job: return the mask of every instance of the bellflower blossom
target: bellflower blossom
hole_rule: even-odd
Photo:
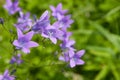
[[[17,30],[18,40],[14,40],[13,45],[16,46],[16,49],[20,49],[21,50],[25,53],[30,53],[30,52],[29,48],[33,47],[37,47],[38,45],[36,42],[32,41],[30,41],[34,33],[33,31],[26,33],[28,34],[23,35],[23,34],[19,28],[17,28]]]
[[[73,46],[75,43],[75,41],[73,40],[64,40],[62,44],[60,44],[60,46],[63,52],[63,54],[67,54],[66,53],[71,57],[74,53],[75,49],[74,50]]]
[[[59,57],[59,60],[67,62],[71,61],[70,60],[69,53],[67,52],[62,53],[62,56]]]
[[[24,61],[21,60],[21,54],[17,54],[15,57],[14,55],[10,61],[11,64],[17,63],[15,64],[20,64]]]
[[[70,28],[70,25],[74,22],[71,18],[70,20],[71,16],[72,15],[68,15],[64,17],[60,20],[54,23],[54,27],[55,26],[58,28],[62,28],[60,29],[66,30],[69,26]]]
[[[8,70],[6,70],[3,75],[0,75],[0,80],[15,80],[15,77],[10,75]]]
[[[76,53],[75,53],[71,56],[70,57],[70,67],[75,67],[77,65],[83,65],[84,63],[84,61],[80,59],[82,55],[83,56],[85,52],[85,50],[81,50],[79,51]]]
[[[61,31],[57,32],[57,36],[59,36],[58,39],[62,41],[68,41],[70,36],[72,35],[72,33],[65,30],[58,29]]]
[[[61,39],[62,35],[63,37],[63,32],[62,31],[58,29],[53,26],[49,26],[45,29],[47,30],[44,30],[44,31],[41,35],[46,38],[49,38],[55,45],[57,43],[57,39]]]
[[[56,19],[60,20],[64,17],[64,13],[65,14],[69,11],[65,10],[62,10],[62,5],[63,4],[59,3],[56,8],[54,6],[50,6],[50,8],[52,11],[52,17],[53,15]]]
[[[82,55],[83,56],[85,52],[85,50],[81,50],[76,53],[72,53],[70,56],[69,53],[65,52],[67,53],[63,53],[63,56],[61,56],[60,55],[59,60],[67,62],[69,62],[70,67],[72,68],[76,66],[77,65],[83,65],[84,63],[84,61],[80,59]]]
[[[74,40],[64,40],[62,44],[60,44],[61,49],[66,50],[73,50],[74,52],[73,44],[74,46],[75,42]]]
[[[49,12],[47,11],[45,11],[42,15],[39,20],[36,21],[32,28],[32,31],[39,33],[42,33],[46,28],[46,27],[50,25],[49,16]]]
[[[22,13],[24,12],[19,12],[20,14],[20,18],[19,16],[17,24],[13,25],[18,28],[23,32],[30,30],[30,29],[32,25],[32,20],[30,18],[30,13],[29,12],[25,14]]]
[[[52,26],[51,25],[48,29],[47,27],[45,31],[44,29],[44,32],[42,34],[43,37],[48,38],[55,44],[57,43],[56,32],[58,31]]]
[[[64,33],[63,37],[64,37],[62,41],[65,41],[63,40],[68,41],[70,37],[72,34],[72,32],[63,31],[65,32]]]
[[[10,14],[12,15],[21,10],[18,6],[19,4],[18,0],[16,0],[13,2],[10,0],[6,0],[6,5],[5,3],[4,7],[9,13]]]

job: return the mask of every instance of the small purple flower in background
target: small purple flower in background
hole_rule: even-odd
[[[35,32],[42,33],[46,28],[46,27],[50,25],[49,16],[49,12],[47,11],[45,11],[42,15],[39,20],[36,21],[32,28],[33,31]]]
[[[55,26],[58,28],[62,28],[60,29],[66,30],[69,26],[70,28],[70,25],[74,22],[71,18],[70,20],[71,16],[72,15],[68,15],[64,17],[60,20],[54,23],[54,27]]]
[[[83,65],[84,63],[84,61],[80,59],[82,55],[83,56],[85,52],[85,50],[81,50],[79,51],[78,52],[73,54],[73,55],[70,56],[70,67],[72,68],[76,66],[77,65]]]
[[[10,0],[6,0],[6,5],[5,3],[4,7],[9,13],[10,14],[12,15],[21,10],[18,6],[19,4],[18,0],[16,0],[13,2]]]
[[[15,77],[10,75],[8,70],[6,70],[3,75],[0,75],[0,80],[15,80]]]
[[[25,53],[30,53],[30,52],[29,48],[33,47],[37,47],[38,45],[36,42],[32,41],[30,41],[34,33],[33,31],[26,33],[28,34],[23,35],[23,34],[19,28],[17,28],[17,30],[18,40],[14,40],[13,45],[16,46],[16,49],[20,49],[21,50]]]
[[[61,20],[68,11],[66,10],[62,10],[62,5],[63,4],[59,3],[56,8],[54,6],[50,6],[50,8],[52,11],[52,17],[53,15],[56,19]]]
[[[30,29],[32,25],[32,20],[30,18],[30,13],[23,14],[23,12],[19,12],[20,14],[20,18],[19,16],[17,24],[15,24],[15,27],[19,28],[22,32],[24,32],[30,30]]]
[[[21,60],[21,54],[17,54],[15,57],[14,55],[10,61],[10,64],[15,64],[13,63],[20,64],[24,61]]]

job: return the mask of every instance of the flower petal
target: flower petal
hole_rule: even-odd
[[[57,16],[58,20],[60,20],[65,16],[63,16],[58,13],[57,12]]]
[[[74,55],[75,54],[73,50],[69,50],[69,56],[71,59]]]
[[[79,51],[75,54],[79,57],[83,56],[85,52],[85,50],[81,50]]]
[[[55,45],[57,43],[57,39],[53,37],[51,37],[50,39]]]
[[[18,39],[24,36],[22,32],[18,27],[17,29],[17,33]]]
[[[50,9],[54,12],[55,11],[55,7],[54,6],[50,6]]]
[[[59,60],[64,61],[65,61],[65,59],[62,55],[61,57],[60,55]]]
[[[56,9],[61,10],[62,10],[62,4],[60,2],[57,7],[56,8]]]
[[[71,58],[70,62],[70,66],[71,68],[75,67],[76,64],[73,58],[72,60]]]
[[[13,5],[12,4],[11,0],[6,0],[7,5],[9,6]]]
[[[69,40],[66,45],[66,47],[69,47],[73,45],[74,43],[75,45],[75,41],[73,40]]]
[[[30,53],[30,50],[27,48],[22,48],[22,51],[25,53]]]
[[[26,45],[25,43],[26,46],[24,47],[28,48],[35,47],[39,46],[38,43],[34,42],[35,41],[32,41],[28,42]]]
[[[49,17],[49,12],[46,10],[42,15],[40,18],[40,21],[47,20]]]
[[[1,74],[0,76],[0,80],[2,80],[3,76]]]
[[[32,31],[30,32],[28,32],[25,36],[25,37],[29,42],[34,34],[34,32]]]
[[[40,35],[46,38],[50,37],[49,36],[43,33]]]
[[[13,43],[13,45],[19,47],[20,46],[18,40],[14,40]]]
[[[4,76],[6,76],[10,73],[8,72],[10,71],[6,70],[5,69]]]
[[[84,63],[84,61],[80,59],[79,58],[76,62],[77,65],[83,65]]]

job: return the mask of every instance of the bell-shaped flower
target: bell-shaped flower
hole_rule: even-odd
[[[24,35],[20,29],[18,28],[17,27],[17,31],[18,39],[16,40],[14,40],[13,45],[16,46],[16,49],[20,49],[21,50],[25,53],[30,53],[30,49],[29,48],[33,47],[37,47],[38,45],[36,42],[32,41],[31,40],[34,33],[35,32],[31,31]]]
[[[20,16],[21,17],[19,17],[17,22],[14,26],[18,28],[23,32],[25,32],[31,29],[32,24],[32,20],[30,18],[30,13],[29,12],[25,14],[22,13],[24,12],[19,12]]]
[[[53,26],[49,26],[45,29],[47,30],[44,30],[44,33],[43,31],[41,35],[46,38],[49,38],[55,45],[57,42],[57,34],[58,30],[54,27]]]
[[[4,7],[9,13],[10,14],[12,15],[21,10],[18,6],[19,4],[18,0],[16,0],[13,2],[10,0],[6,0],[6,5],[5,3]]]
[[[14,55],[10,61],[10,64],[15,64],[13,63],[20,64],[24,61],[22,60],[21,59],[21,54],[17,54],[15,57]]]
[[[77,65],[83,65],[84,63],[84,61],[80,59],[84,54],[85,52],[85,50],[81,50],[76,53],[73,51],[69,52],[65,52],[62,54],[63,55],[59,57],[59,60],[63,61],[68,62],[71,68],[75,67]]]
[[[62,5],[63,4],[59,3],[56,8],[54,6],[50,6],[50,8],[52,11],[52,17],[53,15],[56,19],[61,20],[68,11],[66,10],[62,10]]]
[[[47,11],[45,11],[42,15],[39,20],[36,21],[32,28],[32,31],[39,33],[42,33],[46,28],[46,27],[50,25],[49,16],[49,12]]]
[[[70,59],[70,67],[72,67],[72,68],[76,66],[77,65],[83,65],[84,63],[84,61],[80,59],[84,54],[85,52],[85,50],[81,50],[76,53],[71,54]]]
[[[75,41],[73,40],[65,40],[61,43],[63,44],[60,44],[61,49],[64,50],[74,50],[73,46],[75,43]]]
[[[66,52],[62,53],[62,54],[59,58],[59,60],[66,62],[69,62],[70,60],[69,53],[67,52]]]
[[[69,26],[70,28],[70,25],[74,22],[71,18],[71,15],[68,15],[64,17],[60,20],[55,22],[53,25],[57,27],[55,28],[61,28],[62,30],[66,30]]]

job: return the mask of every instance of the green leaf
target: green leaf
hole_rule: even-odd
[[[105,65],[105,67],[104,65],[102,69],[96,77],[95,80],[103,80],[106,76],[109,71],[109,67]]]

